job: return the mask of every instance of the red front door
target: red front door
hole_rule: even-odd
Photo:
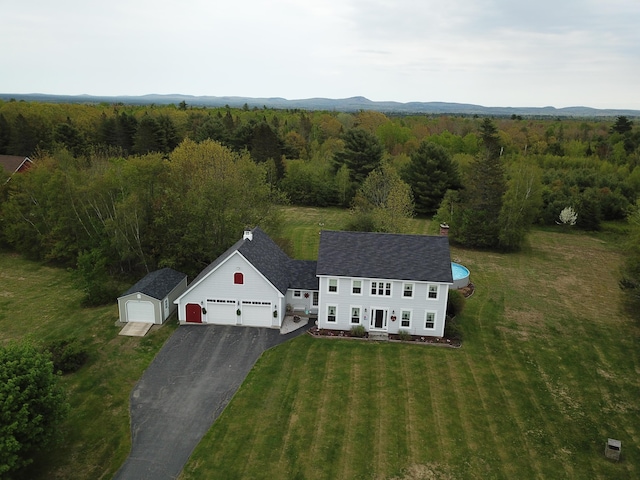
[[[200,305],[191,303],[186,305],[186,322],[195,323],[202,323],[202,311]]]

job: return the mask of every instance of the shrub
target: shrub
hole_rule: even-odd
[[[0,478],[11,478],[14,472],[32,463],[35,452],[43,450],[60,438],[60,424],[69,411],[69,406],[47,354],[40,352],[30,343],[14,344],[0,347],[0,432]]]
[[[412,336],[408,331],[404,330],[399,330],[398,332],[398,336],[399,340],[404,341],[410,341],[412,340]]]
[[[70,340],[59,340],[53,341],[45,345],[45,350],[50,353],[55,372],[59,371],[65,374],[75,372],[87,361],[89,356],[87,348],[79,343],[75,338]]]
[[[458,341],[462,341],[462,332],[454,318],[448,318],[447,319],[445,324],[444,337],[448,339]]]
[[[362,338],[367,334],[363,325],[356,325],[351,328],[350,332],[350,336],[355,337]]]
[[[462,312],[464,308],[466,300],[464,296],[457,290],[450,289],[448,294],[447,313],[450,317],[454,317]]]

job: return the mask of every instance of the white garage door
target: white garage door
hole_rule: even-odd
[[[235,325],[237,322],[237,317],[236,312],[237,308],[235,300],[215,299],[207,299],[207,310],[206,321],[207,323],[227,325]]]
[[[250,301],[242,301],[242,325],[261,327],[271,327],[274,320],[270,302]]]
[[[127,321],[132,322],[139,322],[154,323],[154,307],[152,302],[146,301],[131,300],[126,303],[127,317]]]

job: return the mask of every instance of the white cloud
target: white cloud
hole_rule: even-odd
[[[640,3],[635,0],[543,0],[526,3],[503,0],[328,0],[319,3],[296,0],[213,2],[202,0],[186,0],[181,3],[145,0],[114,0],[97,4],[78,0],[26,0],[4,2],[0,42],[13,48],[0,49],[0,62],[5,73],[0,77],[0,92],[23,92],[117,94],[172,93],[220,95],[281,96],[286,98],[367,96],[375,100],[421,101],[436,100],[512,106],[575,105],[640,108],[635,80],[640,76]]]

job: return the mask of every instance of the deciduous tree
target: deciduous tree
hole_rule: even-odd
[[[499,244],[501,249],[514,251],[521,248],[530,229],[537,217],[542,203],[541,171],[536,165],[530,164],[521,159],[510,166],[508,173],[507,189],[504,195],[500,215],[500,223]]]
[[[410,187],[404,182],[393,168],[387,164],[383,165],[370,173],[356,194],[353,207],[354,220],[350,228],[356,230],[364,230],[384,232],[403,233],[407,228],[407,220],[413,216],[414,209]]]
[[[40,353],[33,345],[13,343],[0,348],[0,477],[3,477],[31,463],[33,454],[47,446],[58,438],[58,426],[67,413],[69,408],[63,391],[58,383],[58,379],[53,370],[53,364],[46,354]]]
[[[280,199],[267,183],[265,166],[256,164],[248,154],[235,153],[218,143],[208,140],[198,143],[186,139],[170,155],[169,167],[163,199],[159,203],[155,227],[164,232],[162,250],[159,261],[161,266],[169,266],[194,276],[237,240],[244,229],[258,225],[268,231],[274,231],[279,225],[278,211],[274,203]]]

